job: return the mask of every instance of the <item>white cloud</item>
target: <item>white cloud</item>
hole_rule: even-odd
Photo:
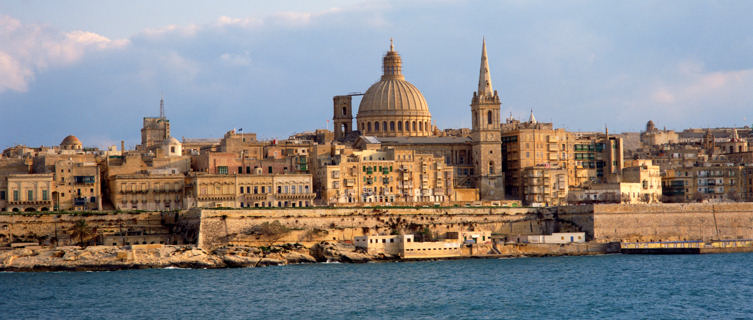
[[[69,65],[78,62],[90,50],[103,50],[123,48],[129,44],[129,40],[113,40],[95,33],[84,31],[75,31],[64,33],[42,25],[24,24],[18,20],[8,16],[0,16],[0,42],[4,45],[0,50],[0,87],[0,93],[9,90],[25,92],[36,73],[51,67],[57,67]]]

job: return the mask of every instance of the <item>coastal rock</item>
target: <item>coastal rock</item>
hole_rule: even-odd
[[[258,265],[262,259],[254,257],[243,256],[233,255],[226,255],[222,257],[222,262],[228,267],[252,267]]]
[[[302,263],[314,263],[318,261],[313,257],[311,255],[297,252],[289,252],[283,255],[287,263],[297,264]]]
[[[319,262],[367,262],[373,260],[372,256],[361,253],[355,251],[355,247],[353,245],[328,242],[320,242],[311,247],[309,250],[310,255],[315,258]]]

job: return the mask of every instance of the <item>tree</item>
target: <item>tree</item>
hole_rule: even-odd
[[[94,232],[92,228],[88,225],[84,219],[81,219],[74,224],[71,230],[71,238],[79,238],[79,243],[83,248],[84,244],[84,239],[90,239]]]

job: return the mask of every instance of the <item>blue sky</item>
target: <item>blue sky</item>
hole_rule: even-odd
[[[77,135],[85,145],[102,147],[125,140],[130,147],[138,143],[142,117],[157,115],[160,95],[164,94],[174,137],[221,137],[228,129],[241,128],[265,138],[283,138],[295,132],[324,128],[331,115],[332,95],[365,90],[380,77],[381,59],[392,37],[403,60],[405,77],[422,91],[439,128],[468,127],[470,123],[469,103],[477,82],[482,37],[486,37],[493,85],[503,97],[502,114],[525,118],[532,108],[537,118],[571,130],[601,131],[607,124],[612,132],[639,131],[649,119],[669,128],[740,126],[753,124],[753,21],[753,1],[380,1],[289,1],[273,4],[269,1],[128,1],[40,1],[0,1],[0,149],[20,143],[32,146],[57,144],[68,134]]]

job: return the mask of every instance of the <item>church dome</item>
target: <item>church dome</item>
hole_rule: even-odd
[[[60,143],[60,147],[65,150],[78,150],[82,149],[82,144],[80,140],[76,137],[72,135],[68,135],[70,136],[65,137],[63,141]]]
[[[374,84],[367,90],[362,99],[359,107],[358,116],[377,115],[421,115],[430,116],[427,103],[420,91],[412,84],[404,80],[391,79],[389,80],[382,80]]]
[[[362,98],[359,107],[357,117],[359,128],[362,134],[381,136],[423,136],[433,134],[430,128],[431,122],[431,117],[426,100],[420,91],[412,84],[405,79],[401,72],[401,59],[391,43],[390,49],[384,57],[383,64],[383,74],[380,80],[372,85],[365,93]]]

